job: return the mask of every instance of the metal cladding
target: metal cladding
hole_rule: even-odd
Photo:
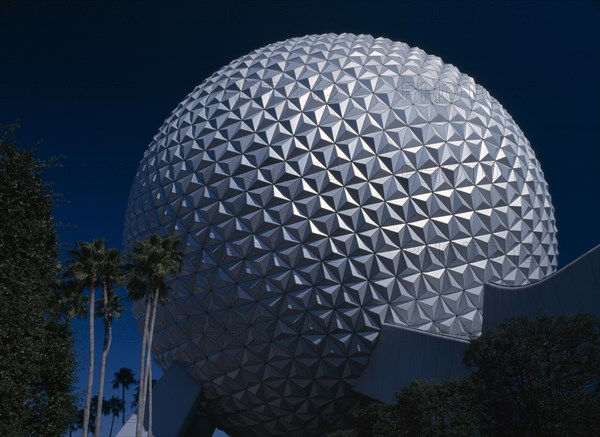
[[[548,276],[556,267],[557,247],[555,222],[548,188],[538,162],[526,138],[503,107],[469,77],[416,47],[366,35],[328,34],[296,38],[266,46],[236,60],[214,74],[189,94],[168,118],[145,153],[130,194],[124,237],[126,243],[158,232],[172,234],[183,240],[186,257],[182,273],[173,281],[171,298],[157,316],[154,353],[161,368],[179,361],[203,387],[204,406],[211,420],[233,435],[320,434],[329,426],[339,426],[358,400],[351,388],[367,362],[383,322],[462,336],[480,333],[483,284],[489,281],[518,286]],[[140,306],[133,309],[142,317]]]

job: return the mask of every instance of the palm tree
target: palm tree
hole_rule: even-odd
[[[136,413],[137,415],[138,411],[138,404],[140,388],[139,383],[137,383],[134,392],[133,399],[131,402],[130,406]],[[154,387],[158,381],[157,379],[152,379],[152,387]]]
[[[134,391],[133,397],[130,407],[134,410],[137,415],[138,413],[138,404],[140,388],[139,381]]]
[[[106,305],[102,300],[98,302],[99,305],[98,316],[103,318],[104,322],[104,344],[102,356],[99,389],[98,402],[102,399],[106,365],[108,354],[112,341],[112,324],[113,320],[118,320],[125,309],[124,305],[121,302],[121,298],[112,290],[107,293],[107,297],[108,301]],[[100,421],[97,421],[94,430],[94,437],[100,437]],[[97,408],[102,410],[103,406],[99,403]]]
[[[111,425],[109,433],[109,437],[112,437],[112,433],[114,424],[115,417],[118,417],[121,411],[124,411],[124,404],[123,400],[113,395],[107,402],[108,407],[112,415]]]
[[[69,426],[69,437],[71,437],[73,432],[79,429],[82,429],[83,425],[84,411],[83,409],[78,409],[72,422]]]
[[[135,375],[131,369],[127,368],[120,368],[119,371],[115,372],[113,381],[112,382],[113,389],[118,389],[120,385],[122,389],[122,402],[123,408],[122,423],[123,427],[125,423],[125,411],[126,407],[125,398],[125,390],[128,390],[130,386],[136,383]]]
[[[88,298],[82,294],[85,288],[77,281],[65,279],[58,288],[58,293],[56,301],[58,308],[58,312],[68,325],[70,324],[75,317],[87,317]],[[83,408],[81,411],[83,421]]]
[[[99,405],[98,398],[100,397],[96,394],[92,399],[90,413],[88,431],[84,434],[88,436],[90,431],[91,433],[95,426],[95,423],[102,420],[101,417],[98,417],[97,410],[97,405]],[[101,413],[102,415],[107,416],[111,414],[110,408],[106,399],[103,399]]]
[[[121,303],[120,297],[113,291],[113,287],[120,284],[122,275],[121,273],[123,262],[118,250],[116,249],[105,249],[100,267],[99,277],[103,290],[103,298],[99,303],[99,317],[102,317],[104,322],[104,337],[98,393],[98,403],[97,410],[102,410],[102,406],[106,365],[108,355],[112,340],[112,321],[119,318],[125,307]],[[96,421],[94,432],[94,437],[100,437],[101,421]]]
[[[167,278],[180,270],[183,262],[183,253],[177,249],[181,242],[170,236],[161,237],[153,234],[148,240],[136,241],[132,252],[129,257],[126,269],[129,275],[127,284],[130,300],[144,300],[145,306],[145,314],[140,363],[140,390],[138,406],[138,413],[136,427],[136,435],[140,436],[142,432],[147,399],[147,394],[153,389],[149,383],[151,376],[151,354],[157,305],[166,301],[168,289],[166,282]],[[152,405],[149,405],[149,424],[151,424]],[[151,436],[151,426],[147,431]]]
[[[86,436],[90,421],[91,399],[94,371],[94,336],[95,302],[95,291],[105,250],[105,244],[103,239],[99,239],[92,242],[76,242],[76,249],[69,251],[71,258],[67,260],[67,267],[64,273],[64,278],[67,282],[73,282],[72,288],[89,289],[89,308],[88,312],[89,322],[89,362],[87,388],[84,409],[84,417],[82,431],[82,437]]]

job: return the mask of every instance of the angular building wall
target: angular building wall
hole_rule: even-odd
[[[377,345],[370,357],[368,366],[357,380],[354,390],[363,395],[382,402],[390,403],[394,402],[396,392],[404,386],[415,380],[440,381],[449,378],[455,378],[466,376],[467,372],[462,362],[463,353],[468,344],[467,340],[463,338],[430,333],[425,331],[398,326],[385,324],[381,329]]]
[[[448,378],[456,378],[464,376],[468,373],[462,362],[463,353],[468,344],[467,340],[450,336],[434,335],[428,332],[391,325],[383,325],[378,342],[370,357],[368,365],[356,382],[354,391],[382,402],[393,402],[395,393],[401,388],[414,380],[438,381]],[[489,283],[484,285],[484,307],[483,330],[493,329],[509,318],[519,316],[534,318],[544,315],[556,316],[580,313],[590,313],[600,317],[600,244],[559,271],[533,284],[517,287],[509,287]]]
[[[544,314],[552,316],[567,315],[584,312],[600,316],[600,244],[565,267],[553,274],[532,284],[518,287],[512,287],[489,283],[484,286],[484,308],[483,329],[491,329],[510,317],[523,316],[534,318]]]

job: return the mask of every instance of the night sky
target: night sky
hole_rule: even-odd
[[[89,0],[56,1],[0,0],[0,124],[7,124],[20,117],[22,127],[18,135],[23,147],[44,139],[38,150],[40,156],[62,155],[62,167],[47,174],[66,201],[55,210],[61,241],[67,248],[77,241],[105,237],[109,246],[120,247],[123,220],[129,188],[142,154],[167,116],[190,91],[220,67],[257,48],[279,40],[316,33],[367,33],[416,46],[454,65],[480,83],[508,110],[530,141],[545,174],[556,211],[560,268],[600,242],[600,185],[598,181],[600,158],[600,1],[542,2],[507,1],[437,2],[313,2],[287,1],[273,2],[95,1]],[[118,325],[108,380],[119,366],[128,366],[138,372],[138,335],[129,314]],[[82,323],[78,325],[78,357],[85,363],[87,334]]]

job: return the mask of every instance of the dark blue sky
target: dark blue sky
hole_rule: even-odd
[[[102,1],[0,0],[0,124],[22,119],[20,137],[24,145],[43,137],[45,143],[38,149],[43,156],[63,155],[62,168],[49,173],[57,189],[69,202],[56,210],[57,219],[70,226],[59,229],[64,244],[104,236],[110,245],[119,247],[128,191],[142,154],[165,118],[196,85],[229,61],[268,43],[304,34],[335,32],[367,33],[414,45],[453,64],[481,84],[504,105],[527,136],[540,161],[549,184],[558,223],[560,267],[600,242],[600,185],[598,178],[600,159],[600,31],[600,3],[596,1],[546,2],[511,1],[429,2],[308,2],[292,1],[266,2]],[[119,347],[138,351],[131,319]]]

